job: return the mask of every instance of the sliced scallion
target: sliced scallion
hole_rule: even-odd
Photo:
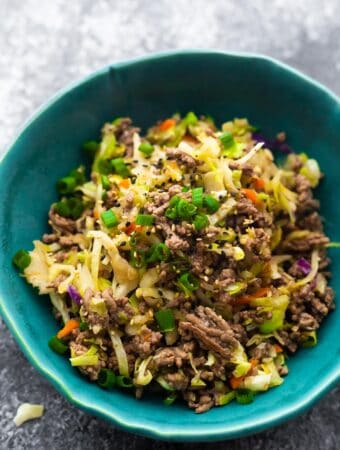
[[[77,185],[76,179],[74,177],[70,176],[66,176],[58,181],[56,186],[59,193],[59,194],[64,195],[72,193],[75,189]]]
[[[197,290],[199,287],[199,280],[194,276],[188,272],[186,272],[180,276],[178,280],[179,284],[179,285],[185,292],[189,291],[190,292]]]
[[[214,214],[220,208],[220,204],[213,196],[209,195],[205,195],[203,199],[203,204],[204,206],[207,210],[209,214]]]
[[[118,219],[114,211],[110,210],[108,210],[101,213],[101,218],[104,224],[107,228],[111,228],[117,225],[118,223]]]
[[[203,188],[201,187],[196,188],[192,189],[192,203],[197,207],[202,207],[203,203]]]
[[[116,381],[116,377],[113,371],[109,369],[105,368],[100,370],[97,382],[99,386],[105,389],[109,389],[113,387],[115,385]]]
[[[194,219],[193,223],[195,228],[197,231],[201,231],[201,230],[209,225],[209,221],[208,217],[204,214],[197,214]]]
[[[242,404],[247,404],[252,403],[254,398],[254,394],[252,391],[245,389],[238,389],[236,392],[236,399],[237,403]]]
[[[165,243],[158,243],[157,244],[153,244],[150,250],[147,260],[148,263],[152,263],[160,261],[165,261],[169,258],[170,254],[170,250]]]
[[[126,164],[125,163],[123,158],[115,158],[111,160],[111,165],[115,173],[123,177],[124,178],[128,178],[126,177],[130,176],[130,172]]]
[[[12,259],[13,264],[21,271],[23,271],[30,265],[31,261],[31,257],[29,253],[25,250],[23,249],[19,249],[15,254]]]
[[[59,354],[65,354],[68,350],[68,346],[61,340],[55,336],[54,336],[49,340],[48,344],[51,349],[55,352]]]
[[[136,220],[136,225],[147,226],[151,226],[154,222],[154,216],[147,214],[138,214]]]
[[[166,309],[155,312],[155,316],[157,322],[161,331],[166,332],[173,331],[175,328],[175,321],[173,311],[170,309]]]
[[[138,149],[141,152],[147,156],[149,156],[153,153],[154,149],[154,146],[151,144],[146,142],[142,142],[144,143],[141,143]]]
[[[116,385],[120,387],[126,388],[130,388],[133,387],[133,383],[130,377],[129,377],[122,375],[118,375],[120,376],[116,376]]]

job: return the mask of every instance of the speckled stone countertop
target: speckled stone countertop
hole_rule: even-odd
[[[34,109],[60,88],[107,63],[151,52],[177,48],[212,48],[263,53],[283,60],[319,80],[340,95],[340,0],[196,0],[189,2],[185,0],[125,0],[121,2],[105,0],[50,0],[0,0],[1,25],[0,30],[0,152],[4,151],[15,131]],[[156,450],[184,449],[217,450],[225,449],[262,450],[283,449],[334,450],[340,446],[340,388],[334,389],[307,413],[284,425],[248,438],[215,444],[168,444],[130,435],[73,407],[53,389],[51,385],[30,366],[0,318],[0,449],[127,449],[132,450],[141,449]],[[46,411],[43,418],[16,429],[12,420],[18,405],[24,401],[44,403]]]

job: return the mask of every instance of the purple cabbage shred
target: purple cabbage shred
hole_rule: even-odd
[[[67,289],[67,291],[72,300],[78,305],[81,305],[82,298],[78,291],[73,285],[69,285]]]
[[[309,262],[304,258],[302,256],[297,262],[299,268],[300,268],[304,275],[308,275],[311,270],[311,266]]]
[[[271,150],[273,151],[277,151],[288,154],[293,152],[292,148],[285,143],[277,139],[269,139],[261,134],[256,132],[252,132],[252,137],[255,141],[260,142],[264,142],[265,146]]]

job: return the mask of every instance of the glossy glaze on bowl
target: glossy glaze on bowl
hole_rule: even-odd
[[[214,408],[205,414],[197,415],[180,403],[166,408],[159,398],[144,397],[140,402],[124,391],[107,392],[88,382],[61,357],[51,352],[47,345],[48,338],[56,332],[57,324],[52,316],[48,297],[39,297],[17,274],[11,263],[11,255],[20,247],[31,249],[31,242],[44,232],[48,207],[56,198],[55,181],[83,160],[80,148],[81,143],[98,135],[103,122],[122,115],[131,116],[137,124],[144,127],[177,111],[184,112],[190,110],[215,117],[218,122],[232,118],[245,116],[268,136],[285,129],[292,146],[318,159],[326,177],[318,191],[322,204],[321,211],[326,220],[326,232],[334,240],[340,241],[340,208],[338,203],[340,155],[340,104],[337,98],[323,87],[284,65],[262,56],[229,54],[204,51],[187,51],[157,55],[106,67],[60,93],[38,111],[18,135],[0,166],[1,187],[0,218],[1,241],[0,264],[0,311],[25,354],[40,372],[44,374],[62,394],[81,408],[98,415],[129,431],[161,439],[195,441],[226,439],[256,432],[290,418],[306,409],[339,380],[340,372],[339,308],[325,320],[319,334],[319,344],[315,348],[301,351],[288,361],[290,372],[283,385],[256,397],[255,402],[246,406],[233,403],[223,408]],[[330,250],[332,258],[333,286],[340,293],[340,250]]]

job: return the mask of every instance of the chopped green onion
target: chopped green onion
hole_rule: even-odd
[[[112,171],[112,166],[110,160],[101,158],[97,160],[96,164],[96,168],[100,174],[104,174],[106,175],[111,173]]]
[[[48,344],[51,349],[55,352],[59,354],[64,354],[67,352],[68,348],[68,346],[61,340],[55,336],[54,336],[49,340]]]
[[[149,226],[153,224],[154,222],[154,216],[147,214],[138,214],[136,220],[136,225],[147,226]]]
[[[193,125],[197,124],[198,120],[198,118],[195,113],[191,112],[188,112],[184,119],[187,125]]]
[[[165,212],[165,216],[170,219],[173,220],[177,218],[177,213],[176,208],[172,207],[169,207]]]
[[[208,217],[204,214],[197,214],[194,219],[193,223],[196,230],[199,231],[208,226],[209,225],[209,221]]]
[[[82,149],[86,152],[91,156],[94,157],[95,155],[95,154],[99,148],[99,143],[93,140],[83,142]]]
[[[192,203],[197,207],[202,207],[203,203],[203,188],[201,187],[196,188],[192,189]]]
[[[108,179],[107,175],[101,175],[101,182],[104,189],[106,190],[110,189],[111,185],[110,186],[109,177]]]
[[[177,398],[177,393],[173,393],[171,394],[167,397],[164,399],[163,403],[167,406],[169,406],[174,403],[174,402]]]
[[[340,248],[340,242],[331,242],[327,244],[326,243],[325,247],[330,248]]]
[[[124,376],[125,375],[120,375],[116,377],[116,385],[120,387],[129,388],[133,387],[133,383],[130,377]]]
[[[124,178],[130,176],[130,172],[126,164],[125,163],[123,158],[116,158],[111,160],[111,165],[115,173],[116,173]]]
[[[89,327],[87,323],[83,321],[81,323],[80,321],[79,330],[81,331],[85,331],[89,329]]]
[[[166,309],[158,311],[155,313],[155,317],[157,321],[161,331],[166,332],[173,331],[175,328],[175,323],[173,311],[170,309]]]
[[[130,263],[133,267],[137,269],[142,268],[146,266],[146,259],[145,252],[143,251],[138,251],[135,249],[131,249],[130,254]]]
[[[177,205],[179,202],[181,198],[179,196],[175,195],[170,199],[169,206],[165,212],[165,216],[170,219],[173,220],[177,218]]]
[[[169,258],[170,254],[170,249],[163,243],[159,243],[157,244],[153,244],[150,250],[149,257],[148,255],[147,261],[148,263],[152,263],[160,261],[165,261]]]
[[[219,138],[222,144],[224,149],[228,149],[230,147],[234,144],[234,140],[233,135],[229,132],[223,132]]]
[[[56,186],[59,193],[63,195],[73,193],[77,185],[76,179],[74,177],[70,176],[66,176],[58,181]]]
[[[148,156],[149,156],[153,153],[154,149],[154,146],[151,144],[146,142],[142,142],[144,143],[141,143],[138,149],[139,151]]]
[[[25,250],[21,249],[16,252],[12,259],[13,264],[21,271],[23,271],[30,265],[31,261],[31,257],[29,253]]]
[[[76,197],[72,197],[72,198],[65,199],[58,202],[54,205],[54,211],[61,216],[74,219],[75,220],[79,218],[83,212],[85,208],[84,204],[83,204],[82,200]]]
[[[100,370],[97,382],[99,386],[103,388],[108,389],[112,388],[115,384],[116,380],[116,377],[113,371],[109,369],[105,368]]]
[[[306,348],[313,347],[317,344],[317,336],[316,331],[310,331],[312,332],[308,332],[302,333],[302,347]]]
[[[104,224],[107,228],[111,228],[117,225],[118,223],[118,219],[114,211],[110,210],[108,210],[101,213],[101,218]]]
[[[176,195],[171,198],[169,203],[169,207],[173,207],[177,206],[177,205],[181,198],[178,196]]]
[[[80,166],[70,171],[69,176],[74,178],[76,182],[77,185],[81,185],[85,183],[86,179],[85,172],[85,168],[84,166]]]
[[[237,403],[242,404],[247,404],[252,403],[254,398],[254,394],[252,391],[244,389],[238,389],[236,392],[236,399]]]
[[[223,406],[231,402],[235,397],[235,392],[233,391],[223,394],[221,394],[218,399],[218,405]]]
[[[209,214],[214,214],[220,208],[220,204],[213,196],[209,195],[205,195],[203,199],[203,204],[204,206],[207,210]]]
[[[180,199],[177,204],[176,208],[177,212],[179,218],[186,220],[190,220],[195,214],[197,210],[197,208],[194,204],[190,203],[184,199]]]
[[[180,286],[185,292],[189,291],[190,292],[197,290],[199,287],[199,280],[191,274],[188,271],[180,276],[178,281]]]

